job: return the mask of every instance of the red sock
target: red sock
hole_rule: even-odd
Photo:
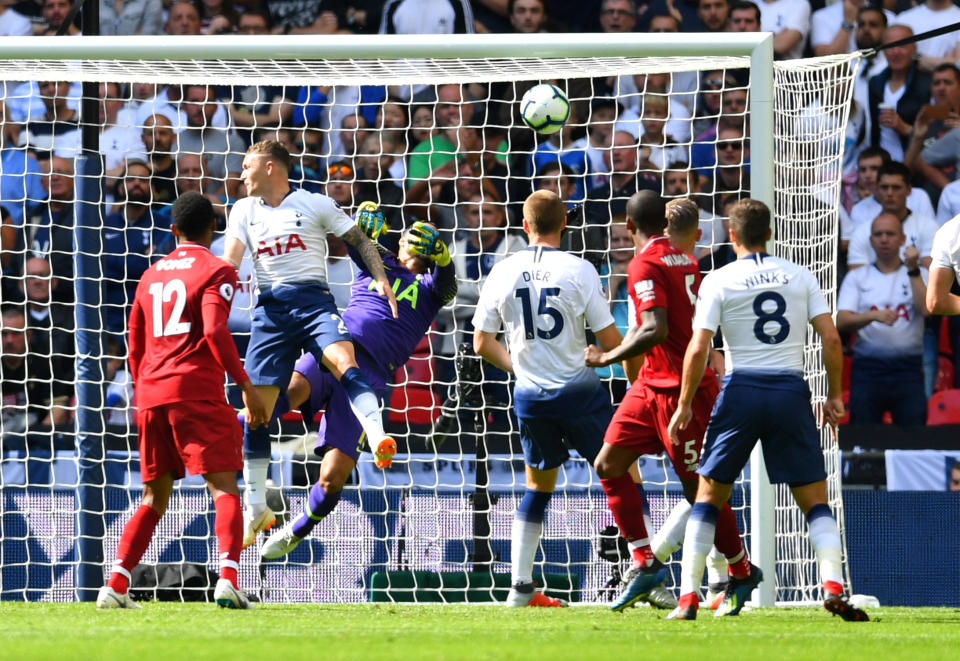
[[[719,509],[716,524],[714,543],[717,549],[728,559],[731,574],[736,578],[740,579],[748,577],[750,573],[750,564],[743,547],[735,515],[728,502]]]
[[[129,574],[140,561],[150,542],[160,516],[153,508],[146,505],[141,505],[124,527],[107,585],[120,594],[126,593],[129,586]]]
[[[231,581],[234,587],[238,587],[237,579],[238,565],[242,546],[243,528],[242,510],[240,498],[236,495],[223,493],[215,501],[215,533],[217,537],[220,561],[220,577]]]
[[[599,480],[608,498],[608,506],[624,538],[629,542],[640,542],[640,546],[632,545],[633,559],[639,564],[644,566],[648,565],[653,556],[649,546],[649,540],[643,516],[643,498],[629,473],[619,477]]]
[[[823,590],[825,594],[832,596],[842,595],[844,590],[842,585],[834,581],[826,580],[823,584]]]

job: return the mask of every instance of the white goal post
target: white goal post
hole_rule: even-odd
[[[492,84],[505,84],[516,104],[518,82],[590,80],[669,73],[669,102],[688,106],[692,116],[683,120],[669,111],[668,118],[693,123],[700,100],[702,71],[721,71],[721,89],[746,89],[749,107],[738,116],[749,121],[749,195],[775,209],[773,251],[812,269],[832,305],[836,299],[836,253],[844,137],[858,55],[774,63],[772,35],[767,33],[659,34],[597,34],[212,37],[11,37],[0,40],[0,86],[11,101],[19,82],[58,80],[83,83],[232,86],[331,86],[324,112],[337,108],[336,93],[364,86],[412,87],[479,83],[488,95]],[[84,566],[103,561],[81,549],[53,551],[53,540],[68,535],[100,546],[108,561],[137,490],[114,511],[84,488],[123,490],[137,485],[135,463],[104,451],[101,417],[107,406],[98,393],[106,387],[91,338],[102,329],[89,309],[102,301],[87,300],[82,283],[102,283],[96,263],[106,255],[96,237],[79,229],[72,257],[76,264],[77,383],[75,414],[79,452],[34,452],[28,442],[20,454],[5,453],[0,487],[9,488],[0,516],[25,520],[25,530],[8,524],[0,532],[4,560],[23,571],[23,587],[9,582],[0,598],[70,599],[76,591],[87,599],[92,583],[80,580]],[[412,451],[423,431],[407,426],[411,452],[398,458],[400,479],[376,482],[379,476],[361,463],[360,484],[346,488],[354,497],[343,503],[315,533],[327,546],[344,545],[324,553],[322,562],[348,564],[360,579],[339,579],[308,567],[322,552],[311,547],[308,558],[258,568],[254,549],[244,552],[242,583],[272,600],[363,600],[371,592],[362,562],[379,564],[385,572],[402,569],[469,571],[470,553],[422,565],[396,548],[418,548],[426,558],[451,541],[441,537],[454,529],[465,549],[473,532],[465,512],[477,487],[470,472],[443,473],[433,466],[450,461],[466,463],[465,442],[458,437],[453,459],[447,449]],[[739,510],[741,526],[749,519],[750,556],[768,578],[756,592],[758,605],[816,601],[819,594],[815,557],[806,537],[806,525],[786,489],[774,489],[767,481],[758,451],[737,492],[750,498]],[[609,521],[597,478],[583,471],[585,481],[560,486],[549,511],[556,520],[568,504],[584,522],[578,530],[589,553],[575,561],[582,600],[595,601],[601,575],[595,550],[597,522]],[[184,486],[171,506],[172,529],[158,528],[158,535],[204,546],[212,536],[187,525],[203,508],[203,492]],[[76,225],[99,232],[112,203],[90,179],[78,166]],[[822,438],[827,466],[829,501],[843,530],[839,450],[826,431]],[[810,332],[806,370],[816,408],[827,392],[816,336]],[[451,325],[431,333],[429,389],[450,379],[434,371],[437,341],[454,342],[461,327],[454,313]],[[501,484],[500,505],[488,511],[489,539],[503,538],[504,522],[512,513],[511,489]],[[66,479],[32,483],[28,466],[33,460],[75,466]],[[518,162],[510,139],[518,124],[516,111],[507,121],[486,113],[483,125],[501,124],[505,162]],[[548,547],[575,534],[547,522],[541,567],[564,565]],[[509,183],[526,179],[535,186],[538,172],[507,171],[506,198],[494,201],[505,216],[517,202]],[[669,479],[648,486],[662,495],[652,518],[661,523],[678,492]],[[339,125],[316,126],[327,151],[317,162],[335,163]],[[368,527],[363,521],[366,493],[381,490],[383,520]],[[616,129],[647,88],[625,92],[614,86],[619,106]],[[490,457],[514,477],[513,490],[524,486],[515,448],[505,457]],[[112,461],[128,466],[121,484],[93,477]],[[692,131],[686,139],[661,145],[691,152],[696,145],[717,146],[716,134],[698,143]],[[584,95],[570,98],[588,109],[600,95],[591,81]],[[306,488],[282,482],[291,503],[302,504]],[[429,534],[425,519],[455,518],[457,522]],[[414,473],[430,474],[435,490],[423,498],[424,481],[414,479]],[[304,584],[284,580],[282,571],[302,571]],[[677,89],[680,74],[694,81],[692,89]],[[93,224],[83,219],[84,207],[101,215]],[[61,521],[51,514],[69,502],[71,509]],[[448,474],[459,474],[459,484],[440,486]],[[498,571],[508,568],[502,556],[490,565]],[[410,130],[415,98],[405,107]],[[642,134],[642,115],[628,121]],[[462,201],[454,186],[451,213]],[[31,570],[50,575],[32,584]],[[748,76],[728,78],[727,71],[749,71]],[[165,559],[154,549],[144,562]],[[7,273],[8,280],[23,281],[24,273]],[[43,560],[31,555],[37,546],[45,548]],[[437,416],[439,404],[429,404],[428,416]],[[720,223],[722,209],[713,208],[713,222]],[[100,449],[85,457],[83,450],[99,443]],[[48,519],[44,526],[30,526],[30,520]],[[585,189],[588,172],[577,173]],[[653,174],[662,180],[665,162]],[[309,463],[296,451],[294,463]],[[417,378],[408,373],[403,390]],[[851,583],[844,550],[845,579]],[[128,90],[121,101],[136,101]],[[17,204],[39,203],[28,196]],[[606,232],[615,219],[607,215]],[[457,224],[452,235],[467,229]]]

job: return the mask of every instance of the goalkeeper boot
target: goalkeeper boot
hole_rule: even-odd
[[[647,595],[646,600],[652,607],[662,610],[671,610],[675,608],[678,603],[676,598],[670,590],[663,585],[659,585],[650,590],[649,594]]]
[[[293,531],[294,522],[290,521],[280,529],[272,533],[263,544],[260,551],[261,558],[268,559],[278,558],[290,553],[299,545],[303,538],[297,537]]]
[[[613,611],[620,612],[632,606],[639,601],[646,599],[652,590],[665,582],[668,573],[666,568],[659,560],[655,560],[650,566],[640,566],[634,565],[624,574],[623,581],[626,587],[620,596],[611,607]]]
[[[253,544],[259,532],[268,530],[275,524],[276,518],[272,509],[267,506],[262,506],[262,509],[248,506],[243,511],[244,529],[242,548],[245,549]]]
[[[760,568],[750,563],[750,573],[747,577],[740,579],[731,577],[728,583],[723,600],[716,610],[714,617],[734,616],[738,615],[754,590],[763,579],[763,574]]]
[[[838,615],[845,621],[863,622],[870,620],[865,611],[852,605],[846,597],[842,594],[829,594],[824,602],[824,608],[834,615]]]
[[[395,441],[391,437],[386,436],[379,442],[373,452],[375,460],[375,465],[379,468],[384,469],[389,468],[392,464],[393,458],[397,451],[397,446]]]
[[[669,620],[695,620],[697,615],[699,600],[696,592],[680,596],[677,607],[665,618]]]
[[[233,585],[229,579],[220,578],[217,583],[214,593],[215,602],[222,608],[239,609],[254,609],[253,605],[243,591]]]
[[[107,584],[100,588],[96,602],[97,609],[142,609],[142,606],[138,604],[130,597],[129,592],[121,594],[117,592]]]
[[[564,600],[550,597],[537,590],[534,583],[518,583],[512,586],[505,603],[506,607],[567,607],[568,603]]]

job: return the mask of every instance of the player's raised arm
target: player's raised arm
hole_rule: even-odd
[[[239,268],[245,251],[245,246],[240,240],[234,237],[227,237],[224,243],[224,247],[222,259],[233,266],[235,268]]]
[[[447,246],[441,239],[438,229],[431,224],[420,221],[416,221],[411,228],[406,238],[406,245],[411,254],[430,260],[437,265],[437,273],[436,278],[437,292],[446,304],[455,298],[458,288],[455,269]]]
[[[378,293],[387,298],[394,318],[398,318],[398,311],[396,297],[386,277],[382,259],[377,248],[356,224],[341,236],[344,241],[355,248],[361,257],[367,269],[373,278],[375,287]]]
[[[246,235],[242,220],[242,215],[244,212],[235,205],[231,210],[227,226],[227,230],[224,243],[224,249],[222,255],[222,259],[238,270],[246,250],[246,245],[243,239]]]

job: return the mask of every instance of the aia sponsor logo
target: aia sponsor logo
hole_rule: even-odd
[[[265,255],[271,257],[284,255],[296,250],[307,251],[306,247],[298,233],[292,233],[285,237],[281,236],[275,237],[272,243],[261,240],[258,245],[256,256],[258,258]]]

